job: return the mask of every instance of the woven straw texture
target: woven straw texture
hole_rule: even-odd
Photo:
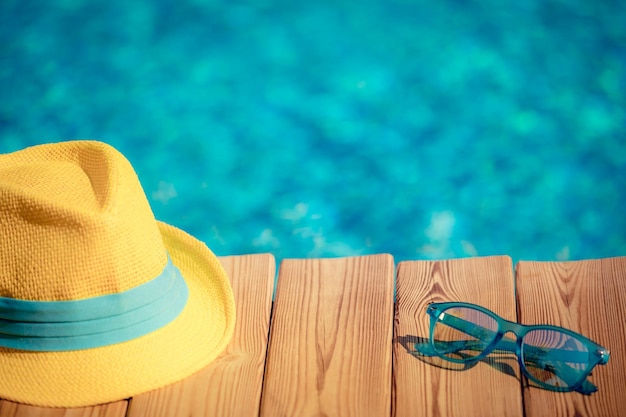
[[[127,160],[109,145],[90,141],[76,141],[30,148],[13,154],[0,155],[0,296],[32,300],[73,300],[124,291],[146,282],[159,274],[165,265],[168,252],[186,281],[190,294],[183,312],[172,322],[151,334],[123,343],[93,349],[59,352],[34,352],[0,348],[0,398],[41,406],[71,407],[98,404],[126,398],[176,382],[205,367],[224,349],[232,335],[235,317],[234,301],[228,278],[216,257],[204,244],[180,230],[155,220],[136,175]]]

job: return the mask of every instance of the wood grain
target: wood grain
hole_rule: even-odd
[[[611,351],[611,357],[607,365],[596,367],[590,379],[600,390],[588,396],[576,392],[568,393],[557,393],[532,387],[524,387],[524,402],[527,416],[612,416],[623,415],[626,404],[626,358],[624,351],[626,344],[626,257],[564,262],[520,262],[517,266],[517,288],[520,311],[520,321],[524,324],[551,324],[566,327],[583,334]]]
[[[235,298],[237,319],[233,338],[223,354],[209,366],[191,377],[162,389],[134,397],[130,402],[128,417],[147,416],[151,417],[172,416],[254,416],[259,414],[260,399],[268,337],[275,272],[274,256],[268,254],[252,255],[223,257],[219,258],[230,278]]]
[[[504,256],[436,261],[409,261],[399,263],[397,277],[396,311],[395,311],[393,412],[396,417],[439,416],[499,416],[521,416],[523,412],[518,363],[513,354],[493,354],[469,369],[432,357],[420,356],[414,347],[415,343],[425,341],[429,336],[429,318],[425,312],[427,304],[432,302],[459,301],[469,302],[486,307],[507,320],[516,321],[516,312],[511,258]]]
[[[48,408],[31,406],[7,401],[0,401],[0,417],[121,417],[125,416],[127,408],[127,401],[122,401],[90,407],[72,408],[68,409],[58,408]]]
[[[391,354],[394,270],[392,257],[388,255],[370,256],[332,259],[285,260],[281,265],[277,286],[261,411],[261,415],[266,417],[349,416],[384,416],[390,414],[391,382]]]

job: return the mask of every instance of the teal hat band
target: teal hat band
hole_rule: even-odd
[[[169,259],[162,273],[150,281],[123,292],[85,299],[66,301],[34,301],[0,297],[0,347],[33,351],[64,351],[94,348],[128,341],[150,333],[173,321],[185,307],[188,297],[188,288],[179,270]]]

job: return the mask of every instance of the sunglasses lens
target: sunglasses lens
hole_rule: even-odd
[[[548,385],[552,387],[565,389],[574,385],[586,375],[589,364],[589,351],[581,341],[571,335],[556,330],[544,329],[538,329],[528,332],[524,337],[522,343],[522,356],[524,365],[531,377],[541,384]]]
[[[487,346],[493,341],[497,334],[498,326],[496,320],[490,316],[478,310],[464,307],[453,307],[439,313],[433,332],[433,344],[437,354],[455,362],[463,362],[470,361],[482,353]]]

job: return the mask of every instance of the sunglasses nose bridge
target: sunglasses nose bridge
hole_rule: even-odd
[[[502,346],[507,346],[506,350],[518,356],[519,356],[519,345],[521,338],[519,335],[512,330],[509,329],[501,333],[499,345]],[[507,334],[509,334],[513,337],[510,338],[506,338]]]
[[[516,343],[520,343],[519,342],[523,336],[524,332],[524,327],[519,324],[507,321],[500,324],[500,332],[503,338],[509,333],[513,334]]]

